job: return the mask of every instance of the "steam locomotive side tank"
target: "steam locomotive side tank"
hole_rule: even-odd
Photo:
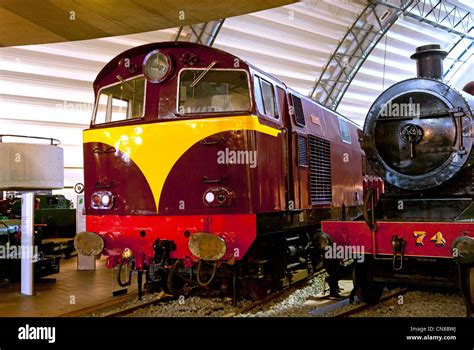
[[[456,89],[443,81],[443,59],[447,54],[437,45],[426,45],[418,48],[411,58],[417,61],[418,76],[395,84],[381,94],[369,110],[363,130],[363,144],[368,165],[384,180],[385,192],[377,203],[369,191],[364,204],[364,221],[327,221],[322,223],[323,231],[331,236],[336,243],[349,247],[360,246],[365,253],[363,261],[355,264],[354,287],[362,299],[372,303],[376,303],[381,295],[383,286],[404,284],[446,287],[460,286],[468,308],[468,314],[472,314],[474,301],[474,219],[473,126],[474,98],[470,94]]]

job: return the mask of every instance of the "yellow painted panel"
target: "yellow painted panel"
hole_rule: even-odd
[[[122,152],[126,157],[125,161],[132,160],[139,168],[147,179],[153,194],[156,206],[158,209],[161,194],[166,178],[174,165],[183,154],[196,143],[214,134],[227,131],[246,130],[253,130],[276,137],[280,132],[280,130],[261,124],[256,116],[237,116],[233,117],[227,117],[180,120],[127,126],[122,126],[99,129],[92,129],[84,131],[84,143],[98,142],[106,144]]]

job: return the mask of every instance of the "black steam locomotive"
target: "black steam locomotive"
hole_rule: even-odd
[[[326,222],[322,225],[324,232],[330,234],[338,244],[348,246],[361,245],[365,253],[365,261],[355,264],[355,289],[363,300],[374,303],[378,300],[385,285],[397,285],[404,284],[446,287],[460,286],[470,313],[474,310],[474,175],[473,166],[474,162],[473,137],[474,97],[466,92],[460,91],[443,81],[443,60],[447,53],[441,50],[439,45],[427,45],[418,48],[411,58],[417,61],[418,76],[395,84],[381,94],[369,110],[363,130],[363,144],[368,165],[384,180],[385,192],[377,204],[369,191],[364,207],[364,221],[342,222]]]

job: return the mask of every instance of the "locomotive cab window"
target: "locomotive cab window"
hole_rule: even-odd
[[[260,78],[256,75],[254,75],[254,80],[253,78],[254,84],[254,91],[256,104],[258,112],[263,115],[265,114],[265,110],[263,102],[262,93],[260,85]]]
[[[224,112],[245,112],[250,110],[251,105],[249,89],[249,81],[247,73],[242,70],[225,70],[213,69],[209,70],[201,69],[183,69],[179,75],[178,102],[177,110],[179,114],[213,113]]]
[[[94,120],[94,124],[99,124],[119,121],[137,118],[141,118],[144,113],[145,79],[141,76],[127,80],[123,80],[119,83],[103,88],[100,90],[96,105],[96,111]]]
[[[262,79],[261,78],[261,83],[262,95],[265,108],[265,111],[267,116],[272,117],[278,119],[278,113],[277,111],[275,98],[274,89],[272,84]]]
[[[47,197],[47,204],[50,205],[58,205],[59,201],[57,198],[51,197]]]
[[[351,137],[349,127],[347,121],[341,118],[338,118],[339,125],[341,138],[345,143],[351,144]]]
[[[295,95],[291,95],[293,107],[293,113],[295,117],[295,121],[297,125],[304,126],[305,126],[305,118],[301,99]]]
[[[255,97],[258,110],[260,114],[264,115],[268,117],[277,119],[279,118],[278,111],[276,106],[276,102],[273,84],[255,75],[254,77],[254,81]]]

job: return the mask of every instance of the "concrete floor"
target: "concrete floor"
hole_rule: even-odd
[[[61,259],[60,274],[48,276],[48,278],[56,278],[56,283],[45,283],[35,284],[35,296],[25,296],[20,294],[20,284],[13,284],[4,288],[0,288],[0,317],[51,317],[58,316],[114,299],[112,292],[123,288],[119,287],[116,281],[116,271],[105,268],[105,259],[96,261],[96,271],[77,271],[77,257],[69,259]],[[129,293],[136,291],[136,280],[135,276],[131,286],[127,287]]]

